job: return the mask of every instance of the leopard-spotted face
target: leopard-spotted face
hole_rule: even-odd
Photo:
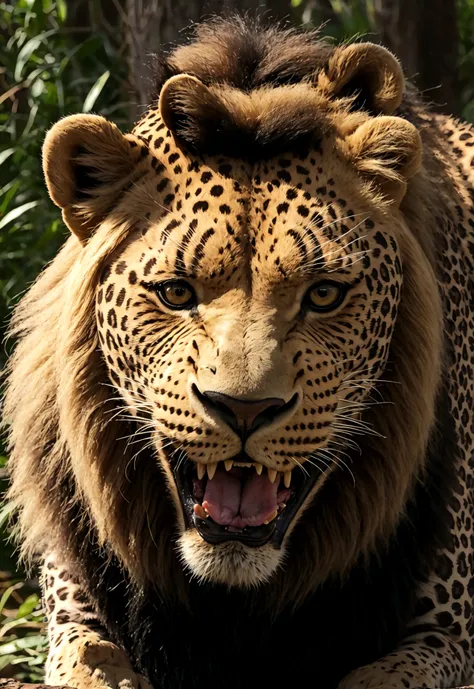
[[[182,562],[198,577],[232,585],[253,585],[268,579],[283,562],[293,530],[326,483],[369,476],[374,472],[358,453],[357,437],[379,433],[363,413],[373,403],[370,392],[385,371],[402,296],[403,246],[407,252],[408,227],[398,209],[409,179],[420,165],[420,140],[414,126],[399,118],[350,113],[346,101],[333,105],[330,86],[286,86],[248,95],[229,90],[223,108],[234,109],[233,121],[265,123],[279,105],[307,104],[311,118],[321,111],[317,132],[306,128],[303,139],[261,156],[235,149],[225,152],[200,151],[195,134],[209,115],[209,102],[222,97],[194,77],[179,74],[164,84],[158,108],[151,108],[132,133],[125,136],[100,117],[76,116],[57,124],[45,146],[47,178],[52,197],[63,209],[64,217],[98,266],[94,288],[95,328],[110,382],[136,426],[129,443],[144,443],[155,456],[156,471],[164,474]],[[384,509],[393,523],[404,499],[408,482],[404,474]],[[66,169],[52,165],[54,148],[61,151]],[[101,494],[85,482],[92,501]],[[221,112],[216,132],[224,128]]]
[[[195,572],[229,581],[229,563],[240,553],[243,561],[234,579],[251,583],[270,574],[280,561],[286,536],[292,531],[306,502],[331,473],[353,471],[344,453],[354,433],[365,427],[359,419],[361,406],[368,400],[372,381],[383,372],[401,294],[401,262],[393,228],[351,190],[357,179],[344,184],[332,153],[318,144],[305,157],[281,156],[252,168],[231,160],[215,165],[187,157],[173,147],[167,155],[164,141],[153,149],[169,168],[156,176],[156,186],[167,197],[160,203],[151,197],[132,239],[107,265],[97,295],[97,316],[101,345],[112,379],[132,413],[148,428],[171,486],[181,527],[180,545],[185,560]]]

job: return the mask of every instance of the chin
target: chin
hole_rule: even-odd
[[[257,547],[251,547],[238,540],[229,541],[218,544],[211,544],[204,540],[195,528],[186,531],[178,541],[179,552],[185,567],[200,581],[221,584],[231,587],[244,588],[253,588],[268,582],[285,560],[285,547],[277,548],[270,543]]]

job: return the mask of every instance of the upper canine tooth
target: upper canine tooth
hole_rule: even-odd
[[[233,460],[229,459],[231,460],[225,460],[224,462],[226,471],[230,471],[232,469],[233,465]]]
[[[207,465],[207,470],[209,478],[209,480],[212,480],[216,472],[217,467],[217,463],[210,463],[208,464]]]
[[[291,483],[291,479],[292,471],[292,470],[285,472],[284,471],[283,477],[284,475],[284,484],[286,488],[289,488]]]
[[[201,480],[204,476],[206,472],[206,465],[199,463],[197,465],[197,475],[199,480]]]
[[[263,465],[259,463],[255,463],[255,469],[258,475],[261,475],[263,470]]]
[[[275,482],[277,475],[277,471],[272,469],[268,468],[268,477],[270,481],[273,484]]]

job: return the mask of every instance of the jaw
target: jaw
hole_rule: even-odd
[[[216,583],[225,585],[229,587],[246,588],[256,587],[267,582],[283,563],[285,556],[285,547],[277,549],[268,543],[257,548],[252,548],[238,541],[230,541],[217,545],[213,545],[205,541],[195,529],[188,529],[180,538],[177,545],[183,563],[199,581]]]
[[[173,495],[179,499],[178,509],[184,521],[184,530],[177,544],[183,563],[199,580],[215,582],[234,587],[246,588],[260,585],[268,580],[284,562],[285,556],[284,542],[324,477],[317,468],[304,472],[293,472],[290,486],[289,476],[270,472],[270,479],[265,468],[260,474],[255,468],[255,464],[246,456],[239,456],[232,469],[226,470],[220,461],[211,479],[207,473],[203,474],[203,467],[187,459],[170,466],[174,485]]]

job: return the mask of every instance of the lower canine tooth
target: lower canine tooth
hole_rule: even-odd
[[[206,466],[203,464],[197,464],[197,475],[199,480],[201,480],[204,476],[206,472]]]
[[[266,525],[268,524],[275,519],[278,514],[278,510],[274,510],[268,517],[266,521],[265,520],[264,525]]]
[[[204,510],[203,506],[198,503],[194,505],[194,511],[195,515],[202,519],[205,519],[209,517],[209,515],[205,509]]]
[[[233,460],[227,460],[224,462],[226,471],[230,471],[232,469],[233,465]]]
[[[268,477],[270,481],[273,484],[275,482],[277,475],[277,471],[272,469],[268,469]]]
[[[291,471],[284,472],[284,484],[286,488],[289,488],[291,483],[291,477],[292,471],[290,470]]]
[[[207,470],[209,478],[209,480],[212,480],[216,472],[217,467],[217,463],[211,463],[207,465]]]
[[[261,475],[263,470],[263,465],[259,463],[255,463],[255,469],[258,475]]]

